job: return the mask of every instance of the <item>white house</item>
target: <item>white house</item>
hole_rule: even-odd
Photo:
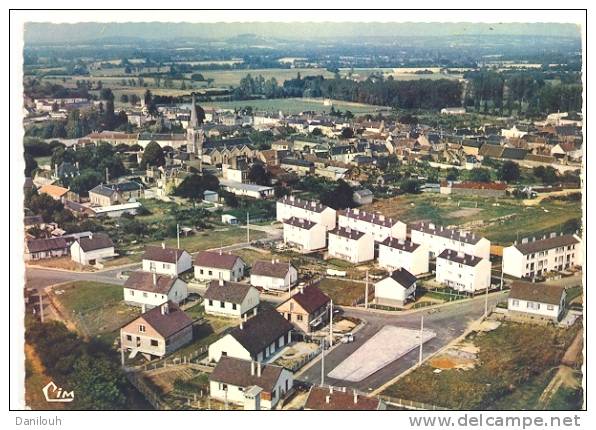
[[[304,200],[291,196],[287,196],[277,201],[276,206],[276,219],[281,222],[294,217],[308,220],[316,224],[323,224],[327,230],[331,230],[335,228],[336,224],[336,211],[331,208],[314,201]]]
[[[550,237],[537,240],[530,240],[524,239],[520,242],[503,249],[503,273],[519,278],[525,278],[532,279],[538,276],[545,274],[550,271],[562,271],[581,264],[581,242],[580,238],[574,235],[557,235],[554,232]]]
[[[329,256],[345,260],[356,264],[372,260],[374,259],[374,240],[371,234],[358,231],[350,228],[339,227],[329,232],[329,237],[328,252]]]
[[[443,250],[448,249],[486,259],[490,259],[490,241],[473,233],[469,232],[446,228],[442,226],[438,226],[433,223],[425,222],[419,222],[411,225],[411,241],[421,245],[426,245],[429,251],[431,257],[439,255]]]
[[[208,353],[208,360],[218,362],[222,356],[233,357],[248,360],[253,360],[261,362],[269,362],[275,357],[277,352],[292,341],[292,324],[282,316],[274,309],[268,308],[263,310],[253,317],[246,320],[241,320],[240,325],[233,329],[227,334],[209,346]]]
[[[338,226],[352,229],[366,233],[370,233],[375,241],[381,242],[387,238],[392,237],[404,240],[406,239],[407,227],[405,223],[383,215],[370,212],[366,212],[359,209],[346,209],[338,213]]]
[[[114,245],[110,237],[102,233],[95,233],[85,237],[77,238],[70,246],[71,259],[74,261],[84,265],[94,265],[98,262],[111,257],[115,255]]]
[[[393,271],[389,276],[375,283],[375,303],[383,305],[394,306],[403,306],[406,302],[415,298],[417,277],[402,267],[401,269]]]
[[[221,402],[242,405],[245,410],[271,410],[275,408],[279,401],[289,393],[293,386],[293,374],[288,370],[279,366],[230,357],[222,357],[209,377],[210,389],[210,397]]]
[[[206,314],[240,318],[252,311],[256,314],[257,308],[260,302],[259,293],[257,289],[249,285],[223,281],[211,281],[204,295],[204,306]]]
[[[446,285],[458,291],[469,293],[473,293],[477,291],[484,290],[490,286],[491,278],[491,263],[489,259],[482,258],[452,250],[446,249],[436,257],[436,281]]]
[[[289,291],[287,290],[298,281],[298,273],[296,268],[289,262],[281,262],[278,260],[273,260],[271,261],[256,261],[251,268],[250,284],[256,287],[260,287],[266,290],[274,290]]]
[[[229,253],[225,253],[220,250],[219,252],[204,251],[200,252],[195,258],[194,271],[194,278],[200,280],[220,280],[236,282],[240,280],[244,277],[245,263],[240,257]]]
[[[291,218],[283,220],[283,239],[285,244],[294,247],[303,252],[309,252],[325,248],[326,246],[326,226],[323,224],[313,222],[309,220],[295,217],[291,217]]]
[[[188,297],[188,288],[186,282],[176,276],[164,275],[159,275],[155,273],[136,271],[129,276],[124,285],[123,292],[125,304],[144,307],[150,309],[168,301],[178,304]]]
[[[265,199],[273,197],[275,191],[273,187],[267,186],[263,186],[255,184],[250,184],[227,180],[219,180],[220,187],[224,190],[232,193],[236,195],[241,196],[249,197],[257,199]]]
[[[516,125],[512,125],[514,126],[508,129],[501,129],[501,135],[506,138],[511,139],[523,138],[524,136],[528,134],[528,132],[527,131],[519,130]]]
[[[508,315],[513,318],[528,319],[545,320],[557,322],[562,318],[566,307],[566,290],[564,286],[522,282],[517,281],[512,284],[508,299]]]
[[[414,275],[418,275],[429,272],[429,253],[426,245],[421,245],[408,241],[389,237],[379,244],[378,262],[381,267],[390,271],[396,270],[402,267]]]
[[[192,267],[192,257],[188,252],[182,249],[167,247],[163,242],[161,246],[146,246],[142,261],[142,265],[143,271],[167,275],[176,276],[191,269]]]

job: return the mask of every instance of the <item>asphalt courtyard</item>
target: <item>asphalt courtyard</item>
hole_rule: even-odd
[[[435,332],[437,336],[425,343],[423,347],[423,357],[429,356],[463,334],[473,322],[477,320],[484,314],[485,300],[484,296],[480,296],[473,299],[451,304],[434,310],[429,309],[411,313],[398,315],[383,313],[374,313],[366,310],[346,309],[345,315],[361,319],[365,324],[355,335],[355,339],[353,343],[339,345],[325,354],[325,384],[352,387],[365,392],[373,391],[418,363],[419,351],[417,347],[359,382],[353,382],[331,378],[327,375],[383,328],[388,325],[416,330],[420,330],[421,316],[424,315],[424,328]],[[321,384],[321,361],[319,356],[311,366],[297,376],[296,379],[313,384]],[[508,292],[500,292],[489,295],[489,306],[493,307],[501,297],[505,297]]]

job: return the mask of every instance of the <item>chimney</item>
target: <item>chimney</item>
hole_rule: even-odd
[[[164,315],[168,314],[169,312],[169,306],[167,302],[161,305],[161,314]]]
[[[255,374],[255,362],[251,360],[251,376],[254,376]]]
[[[261,363],[259,360],[257,363],[257,377],[261,377]]]
[[[224,280],[220,277],[218,282],[219,284],[219,286],[224,286],[225,284],[224,285]]]
[[[330,397],[328,394],[325,398],[326,403],[329,404],[330,402]]]
[[[157,284],[157,277],[155,272],[152,272],[152,278],[153,286],[155,287]]]
[[[244,320],[241,318],[239,327],[241,331],[242,329],[243,331],[243,324]]]
[[[354,404],[357,404],[358,400],[358,394],[356,390],[353,390]]]

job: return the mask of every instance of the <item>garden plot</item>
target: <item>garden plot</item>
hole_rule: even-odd
[[[329,377],[340,380],[355,382],[359,382],[411,351],[420,345],[420,331],[392,326],[385,326],[364,344],[328,374]],[[424,330],[422,334],[422,344],[434,338],[437,335],[432,331],[428,330]]]

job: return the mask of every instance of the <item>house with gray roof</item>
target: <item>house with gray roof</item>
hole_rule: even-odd
[[[293,376],[290,371],[280,366],[230,357],[222,357],[209,377],[211,398],[223,402],[240,405],[246,410],[269,410],[274,409],[280,400],[287,396],[293,387]]]
[[[168,247],[163,242],[160,246],[146,246],[142,261],[142,267],[144,271],[173,276],[177,276],[192,269],[192,256],[184,249]]]
[[[165,275],[141,271],[136,271],[131,273],[124,285],[123,290],[124,300],[128,305],[139,306],[148,309],[161,305],[169,300],[177,304],[179,304],[188,297],[188,288],[186,282],[176,276]]]
[[[237,282],[241,280],[244,276],[246,265],[244,261],[239,256],[221,250],[217,251],[202,251],[197,254],[194,261],[194,275],[195,279],[203,281],[218,280]]]
[[[221,357],[233,357],[248,360],[253,360],[263,363],[272,361],[280,350],[292,342],[293,325],[274,309],[265,308],[252,317],[242,319],[239,325],[233,329],[224,336],[209,346],[208,357],[210,361],[219,361]]]
[[[241,318],[250,313],[256,314],[260,300],[258,290],[254,287],[250,285],[233,282],[227,282],[222,280],[216,281],[214,280],[209,283],[206,291],[203,297],[205,312],[208,314],[229,317]]]
[[[287,290],[298,281],[298,273],[296,268],[289,262],[285,262],[277,260],[259,260],[254,263],[251,269],[250,282],[253,286],[269,290],[289,291]]]
[[[70,246],[71,259],[74,261],[84,265],[94,265],[106,259],[116,256],[114,244],[110,237],[104,233],[91,233],[90,235],[77,238]]]
[[[563,316],[567,305],[566,300],[567,293],[565,287],[557,285],[542,284],[538,283],[522,282],[517,281],[512,284],[507,303],[508,305],[508,316],[515,319],[559,322]]]

